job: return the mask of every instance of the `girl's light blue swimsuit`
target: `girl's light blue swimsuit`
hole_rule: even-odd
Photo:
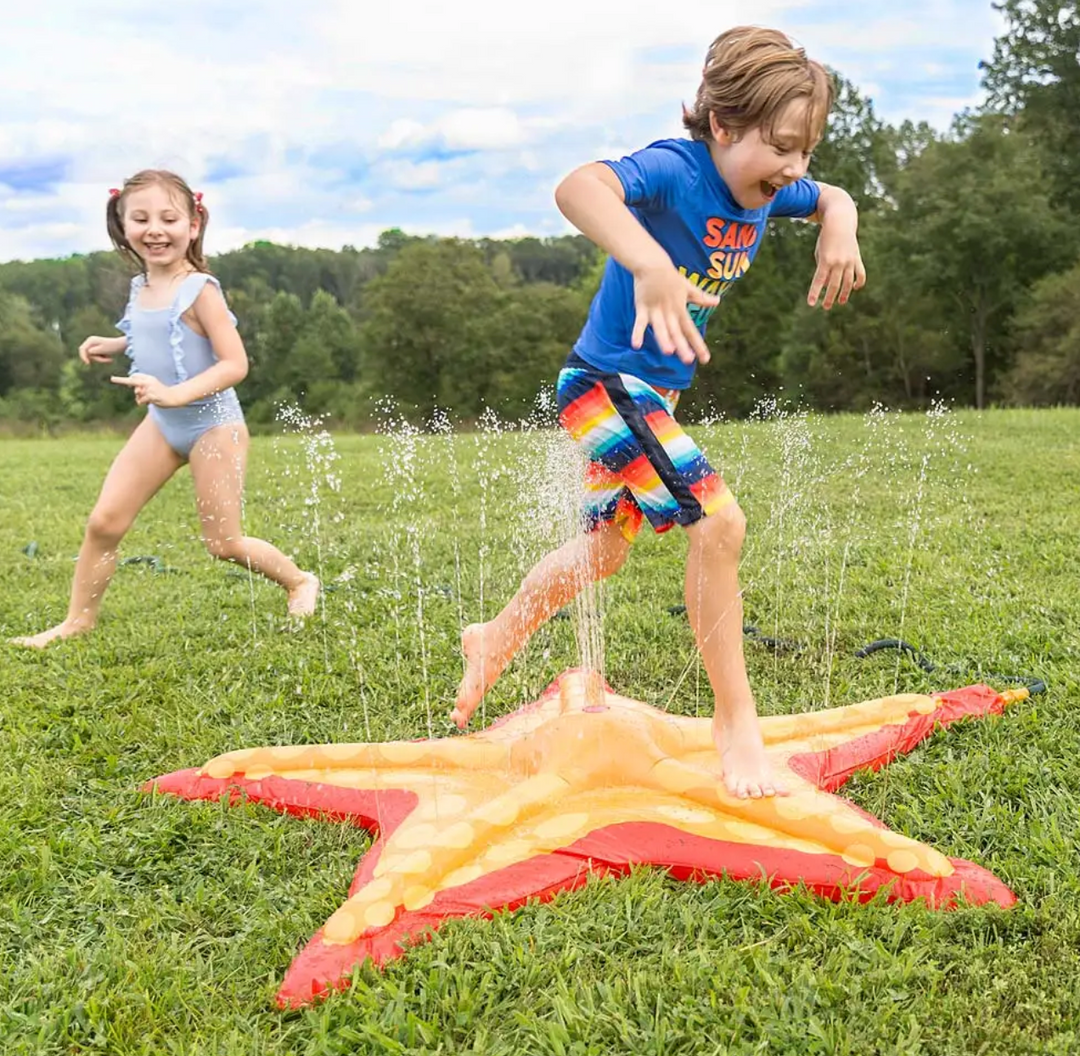
[[[131,361],[130,373],[147,373],[168,385],[178,384],[208,369],[217,362],[210,341],[190,328],[181,317],[189,310],[207,282],[220,286],[216,278],[205,273],[194,273],[183,280],[172,305],[161,309],[143,309],[137,305],[139,292],[145,284],[145,277],[139,274],[132,279],[127,309],[116,327],[127,337],[127,353]],[[235,389],[229,388],[182,407],[164,408],[151,405],[148,410],[167,442],[177,454],[186,459],[200,437],[210,429],[220,425],[241,423],[245,420]]]

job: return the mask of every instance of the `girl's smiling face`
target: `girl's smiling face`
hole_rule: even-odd
[[[124,235],[131,247],[147,266],[165,270],[186,258],[188,249],[199,233],[199,220],[188,213],[184,205],[163,185],[155,183],[131,191],[122,203]]]

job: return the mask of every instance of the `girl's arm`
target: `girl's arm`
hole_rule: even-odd
[[[192,328],[210,341],[217,361],[212,367],[170,388],[169,406],[183,406],[236,385],[247,376],[249,365],[243,342],[231,317],[220,289],[213,283],[207,282],[186,315],[190,315]]]
[[[114,356],[126,350],[127,338],[123,336],[111,338],[96,336],[90,336],[79,345],[78,353],[82,362],[88,364],[92,363],[109,362]]]

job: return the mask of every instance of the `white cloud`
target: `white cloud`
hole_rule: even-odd
[[[941,97],[927,97],[921,100],[920,112],[921,118],[937,128],[947,128],[951,123],[953,118],[972,103],[970,98],[955,96],[945,96]]]
[[[442,139],[450,149],[498,149],[516,145],[523,140],[523,130],[515,112],[506,108],[474,108],[454,111],[441,120],[438,127]]]
[[[508,108],[467,108],[450,111],[427,125],[410,118],[397,118],[376,141],[379,147],[392,151],[430,146],[440,146],[450,150],[472,150],[501,149],[517,145],[525,139],[525,131],[515,112]]]
[[[0,184],[0,208],[9,213],[24,215],[40,214],[44,217],[53,205],[51,196],[44,194],[28,194],[17,196],[13,189]]]
[[[106,236],[95,236],[90,226],[82,223],[44,223],[30,228],[19,228],[4,231],[3,256],[4,260],[28,260],[43,257],[65,257],[75,253],[107,248],[109,244]]]
[[[205,192],[215,222],[208,249],[225,249],[226,231],[307,244],[316,237],[372,240],[389,225],[456,234],[562,229],[549,191],[566,171],[595,157],[622,155],[658,137],[680,134],[680,104],[693,98],[705,49],[717,32],[740,22],[777,25],[872,94],[883,117],[927,119],[940,127],[977,96],[975,57],[988,55],[1001,22],[986,0],[910,0],[905,9],[840,0],[690,0],[657,11],[653,0],[548,0],[525,19],[497,0],[414,0],[407,4],[363,4],[353,0],[249,0],[244,4],[188,0],[182,5],[148,5],[140,0],[49,0],[5,19],[4,77],[0,86],[0,259],[106,247],[101,211],[107,189],[141,167],[174,167]]]
[[[408,118],[399,118],[394,121],[386,131],[378,138],[378,146],[390,150],[397,150],[403,147],[418,146],[425,142],[429,136],[429,131],[422,123]]]
[[[491,232],[488,237],[495,239],[518,239],[526,237],[530,235],[536,235],[536,232],[531,230],[521,223],[518,223],[505,228]]]
[[[413,162],[405,160],[392,159],[382,164],[379,169],[380,174],[387,185],[393,188],[408,191],[427,189],[439,186],[445,166],[433,161]]]

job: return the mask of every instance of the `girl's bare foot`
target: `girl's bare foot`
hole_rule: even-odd
[[[474,711],[489,688],[497,679],[509,661],[497,647],[499,643],[492,640],[494,636],[491,623],[469,625],[463,631],[461,645],[466,664],[466,669],[458,690],[454,708],[449,718],[460,728],[464,729]]]
[[[304,618],[314,614],[321,586],[320,581],[313,573],[304,573],[304,579],[300,584],[288,591],[288,614],[293,617]]]
[[[77,636],[92,630],[93,625],[88,625],[65,620],[64,622],[38,634],[30,636],[22,636],[9,639],[9,644],[32,648],[43,649],[53,641]]]
[[[748,721],[729,721],[724,723],[715,715],[712,724],[713,739],[721,758],[724,783],[729,793],[736,798],[758,798],[789,795],[789,790],[775,778],[772,767],[765,750],[756,715]]]

